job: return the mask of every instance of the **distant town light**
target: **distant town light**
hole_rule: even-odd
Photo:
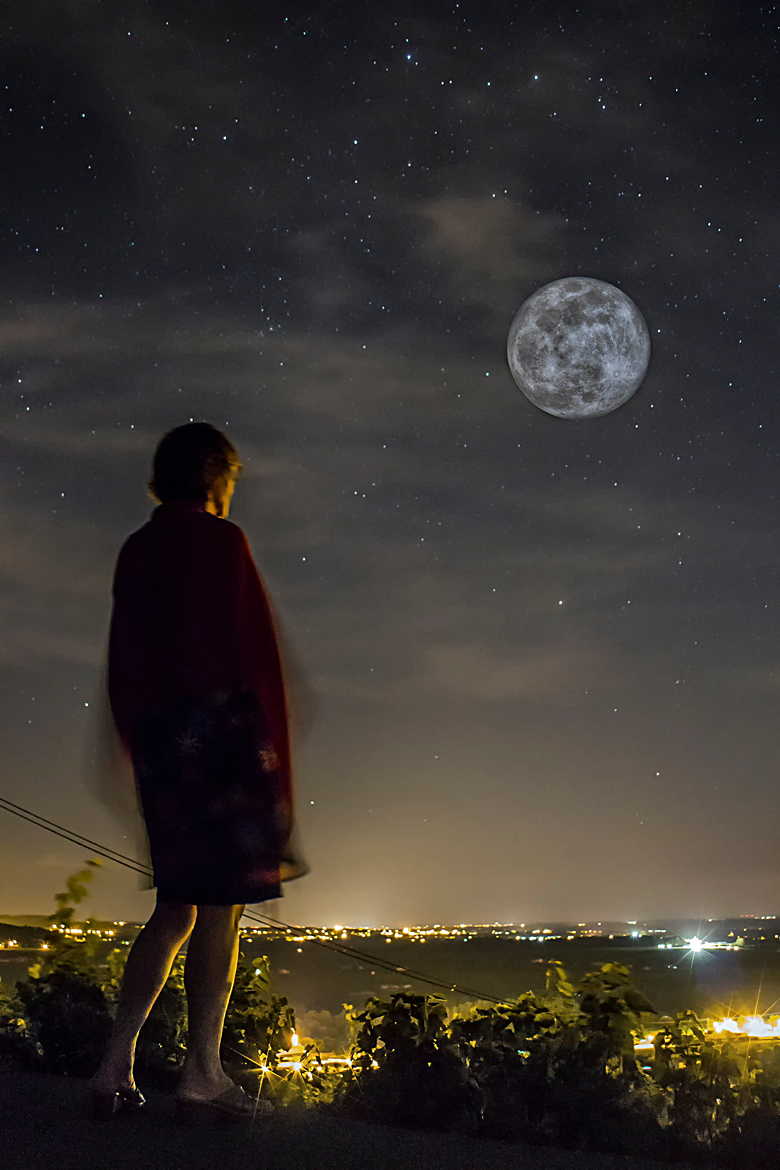
[[[733,1018],[727,1018],[713,1021],[713,1028],[716,1033],[728,1033],[739,1034],[757,1038],[780,1038],[780,1017],[774,1017],[767,1021],[761,1016],[754,1015],[745,1017],[740,1017],[739,1021]]]

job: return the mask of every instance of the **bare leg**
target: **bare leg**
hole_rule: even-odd
[[[188,1004],[188,1030],[187,1053],[177,1094],[191,1098],[213,1098],[234,1084],[222,1068],[219,1050],[227,1007],[233,987],[239,952],[239,923],[245,905],[225,906],[203,905],[197,907],[197,920],[188,946],[184,975]]]
[[[196,907],[182,904],[158,902],[153,914],[136,938],[128,954],[110,1040],[100,1065],[90,1082],[94,1088],[115,1089],[121,1086],[133,1086],[133,1065],[138,1035],[169,975],[175,956],[192,930],[196,919]]]

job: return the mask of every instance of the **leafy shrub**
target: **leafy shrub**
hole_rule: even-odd
[[[52,931],[51,948],[46,956],[28,968],[28,980],[16,982],[16,995],[6,1000],[4,1038],[7,1046],[21,1059],[52,1072],[88,1076],[97,1065],[111,1030],[111,1018],[106,997],[94,974],[98,945],[93,939],[79,945],[60,933]],[[90,859],[85,868],[68,877],[65,890],[55,895],[57,909],[48,919],[53,924],[64,928],[71,922],[75,906],[86,897],[89,885],[100,862]]]
[[[609,963],[586,975],[575,988],[558,962],[550,964],[545,995],[527,993],[506,1004],[462,1008],[445,1022],[440,998],[395,995],[388,1001],[372,999],[354,1019],[362,1025],[352,1049],[353,1067],[343,1074],[335,1098],[336,1106],[354,1114],[439,1128],[468,1128],[492,1137],[622,1153],[642,1153],[656,1157],[697,1159],[705,1149],[744,1168],[739,1159],[748,1148],[757,1170],[780,1129],[780,1054],[771,1048],[768,1055],[736,1059],[733,1040],[707,1037],[692,1013],[681,1013],[658,1030],[656,1056],[648,1069],[638,1061],[633,1043],[654,1008],[632,984],[628,968]]]
[[[30,1036],[27,1021],[21,1013],[23,1009],[17,995],[11,994],[0,979],[0,1056],[8,1057],[21,1064],[36,1067],[40,1065],[43,1051]]]
[[[607,1129],[611,1136],[608,1148],[620,1151],[634,1147],[638,1127],[643,1131],[645,1149],[655,1143],[658,1136],[657,1100],[635,1060],[631,1026],[640,1024],[637,1015],[647,1002],[636,999],[632,1008],[625,999],[627,971],[610,964],[585,978],[578,995],[559,964],[553,964],[548,972],[548,993],[543,998],[528,992],[509,1004],[488,1007],[450,1020],[449,1031],[459,1044],[463,1061],[470,1067],[483,1095],[483,1132],[493,1137],[555,1142],[560,1145],[581,1148],[602,1148]]]
[[[669,1097],[670,1134],[680,1148],[721,1151],[723,1158],[736,1158],[738,1163],[752,1149],[751,1166],[761,1166],[761,1145],[774,1141],[776,1152],[780,1121],[780,1053],[773,1043],[761,1045],[746,1038],[708,1035],[695,1012],[684,1011],[667,1020],[656,1034],[652,1076]]]
[[[26,1037],[37,1053],[43,1057],[47,1071],[77,1075],[89,1075],[94,1071],[110,1034],[111,1018],[103,991],[90,977],[68,963],[62,963],[49,973],[17,983],[19,1013],[24,1019]]]
[[[372,997],[361,1012],[353,1013],[352,1019],[360,1025],[352,1051],[352,1067],[343,1073],[336,1101],[344,1109],[354,1115],[417,1126],[454,1126],[467,1129],[476,1128],[481,1113],[482,1103],[478,1086],[460,1057],[457,1044],[447,1033],[445,1002],[439,997],[396,993],[388,1003]]]

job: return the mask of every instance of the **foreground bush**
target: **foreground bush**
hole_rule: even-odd
[[[634,1050],[634,1037],[645,1032],[642,1021],[653,1009],[631,983],[628,968],[606,963],[573,987],[559,964],[551,964],[545,996],[528,993],[507,1004],[462,1010],[446,1022],[443,1002],[436,996],[395,995],[388,1001],[370,999],[363,1011],[352,1014],[360,1027],[352,1052],[353,1066],[341,1076],[332,1107],[356,1117],[429,1127],[461,1129],[491,1137],[572,1148],[712,1163],[713,1157],[740,1170],[776,1167],[780,1145],[780,1053],[771,1045],[742,1052],[739,1040],[708,1037],[694,1013],[681,1012],[657,1031],[655,1057],[643,1065]]]
[[[369,999],[363,1012],[352,1012],[352,1020],[360,1025],[351,1053],[352,1067],[343,1073],[333,1103],[357,1116],[428,1127],[451,1127],[477,1130],[482,1112],[482,1096],[477,1082],[461,1055],[457,1042],[448,1034],[445,1002],[439,997],[398,994],[388,1003],[375,998]]]
[[[355,1116],[420,1125],[463,1129],[496,1138],[553,1143],[570,1147],[630,1151],[640,1138],[645,1148],[664,1145],[661,1122],[667,1099],[634,1059],[631,1025],[640,1022],[624,997],[638,996],[630,986],[626,969],[610,964],[585,978],[586,988],[576,992],[557,963],[550,972],[555,989],[543,998],[527,993],[507,1005],[475,1008],[446,1022],[444,1002],[436,996],[394,995],[388,1003],[373,998],[355,1018],[362,1025],[354,1047],[352,1069],[342,1075],[335,1104]]]

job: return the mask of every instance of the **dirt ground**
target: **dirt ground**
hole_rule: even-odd
[[[119,1115],[107,1121],[93,1122],[87,1115],[87,1083],[82,1080],[23,1071],[9,1065],[0,1065],[0,1165],[5,1170],[124,1170],[137,1167],[146,1170],[334,1170],[638,1170],[661,1170],[660,1163],[622,1157],[523,1147],[447,1134],[425,1133],[358,1122],[344,1122],[309,1111],[280,1111],[255,1122],[191,1129],[176,1121],[172,1096],[142,1087],[148,1103],[137,1115]]]

